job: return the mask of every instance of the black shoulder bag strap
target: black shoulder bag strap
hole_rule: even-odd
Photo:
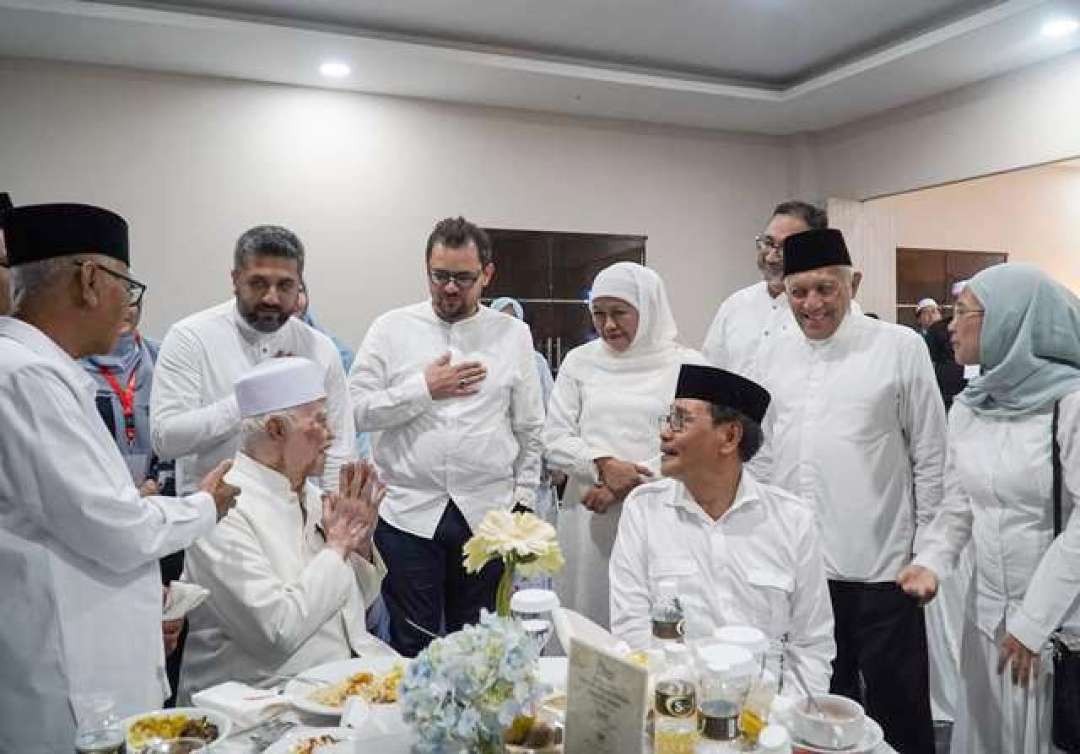
[[[1054,669],[1052,711],[1052,739],[1058,748],[1071,754],[1080,751],[1080,654],[1070,651],[1052,635]],[[1060,445],[1058,439],[1059,403],[1055,402],[1052,418],[1052,474],[1054,539],[1061,533],[1063,526],[1063,495]]]
[[[1054,539],[1062,532],[1062,477],[1060,445],[1058,438],[1059,412],[1059,402],[1055,402],[1053,411],[1051,432],[1052,438],[1052,482]]]

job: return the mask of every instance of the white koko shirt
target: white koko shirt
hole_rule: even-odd
[[[828,578],[856,582],[892,582],[918,546],[917,530],[930,522],[941,501],[945,448],[945,414],[929,354],[922,338],[914,330],[849,312],[833,336],[817,342],[806,338],[798,328],[772,340],[759,354],[758,379],[773,397],[763,423],[766,445],[751,465],[760,477],[795,494],[815,506],[822,537]]]
[[[706,359],[715,366],[746,376],[753,376],[756,366],[758,351],[767,340],[796,327],[786,294],[782,293],[775,298],[769,295],[766,282],[762,281],[732,293],[720,306],[707,332],[702,350]]]
[[[707,515],[679,481],[665,479],[637,487],[627,498],[610,564],[612,633],[636,648],[648,647],[651,634],[650,610],[662,580],[676,580],[689,636],[711,636],[712,629],[726,625],[751,625],[760,629],[773,641],[786,635],[790,654],[815,692],[828,691],[835,648],[832,611],[814,514],[804,503],[783,490],[760,483],[744,468],[732,507],[716,521]]]
[[[382,314],[369,328],[348,377],[358,430],[372,432],[373,457],[389,490],[380,508],[381,518],[394,527],[424,538],[432,538],[449,500],[453,499],[474,532],[488,509],[509,509],[517,502],[532,507],[540,475],[544,411],[530,332],[526,324],[482,305],[474,315],[452,324],[437,317],[429,300]],[[435,401],[430,396],[424,374],[425,367],[449,351],[452,364],[479,360],[488,371],[475,395]]]
[[[19,320],[0,316],[0,570],[2,574],[0,633],[0,751],[32,754],[71,751],[75,733],[72,700],[81,693],[109,691],[121,717],[159,707],[168,695],[161,628],[162,596],[158,559],[182,548],[214,527],[217,512],[210,494],[200,492],[188,498],[139,497],[126,464],[95,406],[95,380],[45,333]]]
[[[331,339],[292,316],[280,329],[270,334],[258,332],[242,319],[233,299],[183,319],[170,328],[162,344],[155,369],[151,398],[151,428],[155,452],[164,459],[176,459],[177,491],[184,492],[196,489],[201,479],[221,461],[232,458],[238,449],[241,418],[234,393],[234,381],[262,362],[281,353],[311,359],[326,369],[327,414],[334,441],[327,455],[322,487],[336,491],[340,466],[355,456],[355,431],[340,356]]]
[[[915,561],[943,576],[951,571],[960,552],[971,539],[976,562],[974,584],[968,603],[968,618],[992,640],[1002,625],[1032,651],[1039,651],[1052,631],[1062,624],[1070,634],[1080,634],[1080,517],[1074,513],[1080,496],[1080,392],[1074,392],[1061,399],[1058,433],[1063,485],[1063,533],[1054,540],[1051,453],[1051,405],[1033,414],[1013,418],[978,415],[960,401],[954,403],[949,416],[949,448],[943,506],[926,533],[925,544]]]
[[[181,703],[187,703],[191,694],[230,679],[253,684],[296,674],[323,663],[348,659],[366,640],[365,609],[378,595],[385,567],[373,547],[374,564],[352,554],[347,561],[327,546],[320,529],[322,503],[320,490],[309,482],[305,486],[303,504],[285,476],[239,452],[226,479],[241,489],[234,509],[211,534],[187,549],[184,579],[210,589],[208,600],[189,615],[189,632],[184,652],[180,693]]]

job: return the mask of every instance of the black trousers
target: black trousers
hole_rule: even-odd
[[[431,637],[411,626],[408,620],[434,634],[451,633],[479,620],[480,608],[494,611],[497,586],[503,570],[501,561],[490,561],[478,574],[466,574],[463,565],[463,545],[473,535],[469,525],[455,504],[450,500],[431,540],[395,528],[380,518],[375,534],[375,542],[387,566],[387,573],[382,586],[382,593],[390,618],[390,644],[405,657],[414,657],[430,643]]]
[[[882,725],[887,742],[901,754],[935,754],[934,739],[929,697],[928,654],[924,616],[921,608],[893,582],[867,583],[829,581],[829,588],[834,613],[837,656],[833,663],[832,692],[846,696],[862,703],[869,715]]]

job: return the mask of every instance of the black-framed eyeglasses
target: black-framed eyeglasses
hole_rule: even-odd
[[[778,252],[782,252],[782,242],[780,242],[768,235],[757,235],[755,238],[755,245],[758,250],[764,252],[773,251]]]
[[[441,286],[447,285],[452,281],[460,288],[465,289],[470,288],[477,282],[481,275],[481,272],[455,272],[438,269],[429,269],[429,278],[432,283]]]
[[[145,284],[123,274],[112,270],[100,264],[87,261],[78,261],[74,264],[79,267],[85,264],[92,264],[98,269],[117,279],[123,281],[126,285],[128,299],[127,306],[139,306],[148,286]]]

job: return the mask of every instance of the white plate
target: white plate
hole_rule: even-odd
[[[189,718],[198,719],[204,717],[218,727],[218,737],[205,748],[212,750],[229,735],[232,727],[232,721],[226,716],[216,711],[193,707],[177,707],[170,709],[162,709],[131,716],[122,721],[126,736],[130,727],[138,720],[149,717],[170,716],[182,714]],[[139,746],[133,745],[129,737],[127,740],[128,751],[137,752],[148,742],[144,742]]]
[[[293,729],[267,749],[263,754],[291,754],[292,747],[309,738],[325,735],[329,735],[341,741],[350,741],[357,740],[357,732],[351,728],[331,727],[310,727],[304,726]],[[344,747],[340,745],[327,745],[315,749],[316,754],[330,754],[335,751],[346,750],[352,751],[352,747]]]
[[[307,679],[337,683],[356,673],[365,671],[383,675],[392,670],[394,666],[399,664],[403,666],[408,662],[405,658],[383,655],[370,655],[348,660],[337,661],[318,666],[302,673],[285,685],[284,695],[296,708],[312,714],[334,717],[340,717],[343,707],[321,704],[310,698],[311,694],[319,689],[324,688],[326,684],[315,684],[304,681]],[[372,707],[387,707],[396,705],[372,705]]]
[[[844,749],[833,749],[816,747],[793,739],[793,754],[836,754],[840,751],[844,754],[872,754],[884,741],[883,729],[873,720],[867,717],[863,737],[856,746]]]

